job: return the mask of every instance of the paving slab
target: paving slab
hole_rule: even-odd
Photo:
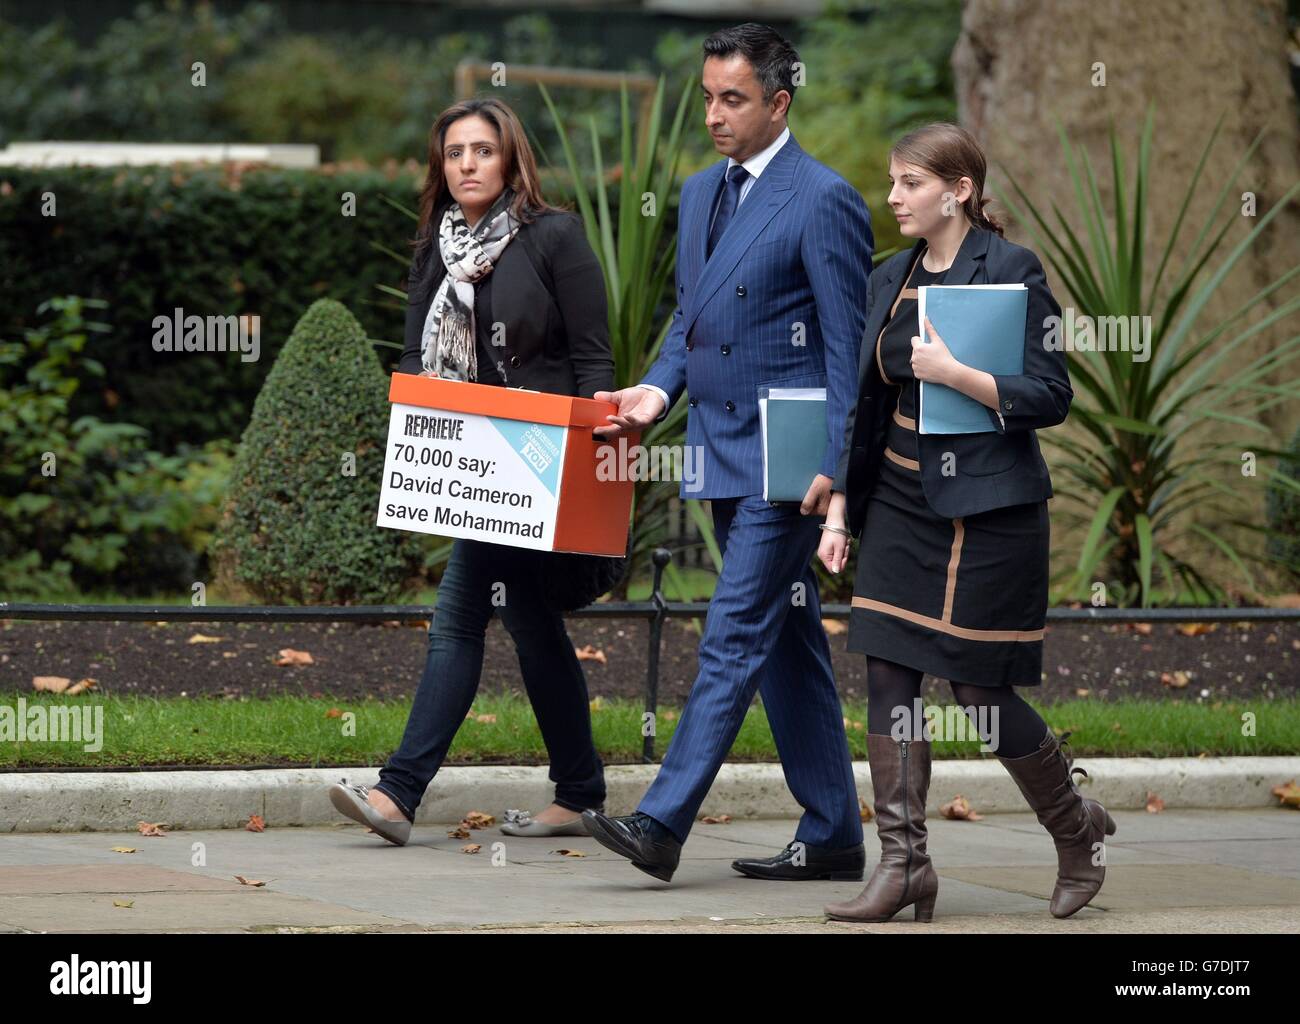
[[[766,855],[782,848],[795,832],[794,819],[737,820],[725,825],[697,825],[683,850],[682,864],[669,885],[652,879],[587,837],[531,839],[504,836],[493,827],[472,832],[472,840],[449,839],[445,827],[418,826],[408,847],[393,847],[357,826],[177,831],[156,839],[129,832],[32,833],[0,835],[0,930],[81,932],[452,931],[712,930],[826,932],[999,931],[1300,931],[1300,815],[1279,810],[1119,812],[1117,835],[1109,842],[1107,883],[1092,904],[1064,922],[1046,910],[1055,875],[1055,847],[1031,814],[1000,814],[975,822],[929,819],[929,848],[941,881],[934,922],[917,926],[907,911],[886,925],[857,925],[824,920],[822,905],[857,895],[862,882],[770,882],[744,878],[728,866],[739,855]],[[879,854],[873,825],[866,824],[868,870]],[[256,888],[239,884],[234,875],[268,883]],[[461,852],[470,843],[480,844],[479,854]],[[136,853],[113,853],[113,846],[131,847]]]

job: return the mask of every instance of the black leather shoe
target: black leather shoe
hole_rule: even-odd
[[[759,859],[739,859],[732,862],[732,868],[749,877],[771,880],[812,880],[859,881],[863,878],[865,865],[865,850],[863,844],[846,848],[819,847],[792,841],[782,852],[771,858]],[[802,864],[796,863],[796,852],[801,845],[803,849]]]
[[[608,849],[631,860],[634,867],[662,881],[669,882],[678,865],[682,844],[670,835],[666,838],[659,838],[649,824],[653,819],[639,812],[627,817],[609,817],[596,810],[583,810],[582,817],[590,835]]]

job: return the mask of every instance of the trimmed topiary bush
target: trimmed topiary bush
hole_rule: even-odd
[[[386,603],[398,595],[413,572],[419,553],[418,536],[375,526],[389,415],[388,380],[360,324],[341,303],[323,298],[310,306],[285,344],[258,395],[235,460],[220,531],[214,541],[218,562],[234,583],[265,603],[340,604]]]

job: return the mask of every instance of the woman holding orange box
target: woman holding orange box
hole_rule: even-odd
[[[409,282],[405,345],[398,372],[585,397],[614,387],[614,363],[608,335],[606,292],[601,268],[578,216],[547,204],[541,195],[535,159],[518,116],[499,99],[461,101],[441,113],[433,126]],[[593,745],[586,678],[546,582],[555,554],[458,538],[440,583],[424,670],[400,747],[382,769],[376,787],[336,784],[329,789],[334,807],[396,845],[406,844],[416,809],[474,701],[482,669],[486,628],[496,609],[515,643],[522,677],[551,760],[549,777],[556,786],[554,802],[538,814],[508,810],[502,832],[523,836],[586,834],[580,811],[604,806],[603,765]]]

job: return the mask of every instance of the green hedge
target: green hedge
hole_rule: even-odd
[[[16,340],[0,336],[0,598],[49,600],[106,587],[128,594],[174,592],[189,596],[193,582],[204,579],[204,551],[213,528],[233,445],[220,439],[198,449],[183,445],[172,455],[147,450],[143,428],[123,421],[68,415],[69,401],[84,384],[102,375],[102,367],[83,354],[88,340],[103,324],[85,317],[86,307],[102,314],[103,304],[58,296],[40,306],[41,323]]]
[[[109,328],[89,341],[85,353],[105,367],[98,387],[84,388],[73,398],[72,415],[120,416],[147,429],[151,448],[166,452],[240,435],[276,354],[303,311],[319,298],[332,298],[353,311],[371,340],[385,370],[395,370],[404,333],[405,303],[380,287],[404,289],[408,259],[420,178],[409,172],[360,171],[337,173],[262,168],[246,170],[148,168],[0,169],[0,330],[16,335],[36,323],[36,304],[48,295],[73,294],[110,303],[99,317]],[[158,353],[152,347],[154,317],[171,316],[175,307],[200,315],[260,314],[261,358],[246,363],[235,353]],[[565,180],[548,172],[544,186],[549,201],[566,206]],[[663,210],[669,234],[676,230],[676,197]],[[342,215],[343,193],[356,194],[355,216]],[[44,194],[54,195],[57,216],[41,216]]]
[[[81,390],[73,399],[71,415],[119,415],[149,430],[149,446],[164,451],[240,435],[275,355],[304,309],[323,296],[354,309],[368,337],[400,343],[404,318],[403,302],[386,296],[376,285],[403,287],[414,220],[383,197],[415,209],[417,178],[408,172],[359,171],[334,174],[276,169],[227,169],[115,168],[0,169],[0,302],[6,331],[14,335],[35,324],[36,306],[46,296],[73,293],[110,302],[103,318],[110,330],[91,339],[84,353],[104,366],[102,388]],[[237,353],[158,353],[152,348],[153,319],[179,308],[199,316],[253,314],[261,316],[261,357],[244,363]],[[343,193],[356,195],[355,216],[343,215]],[[396,365],[397,350],[377,347],[385,366]],[[47,196],[53,198],[55,216],[42,215]]]

